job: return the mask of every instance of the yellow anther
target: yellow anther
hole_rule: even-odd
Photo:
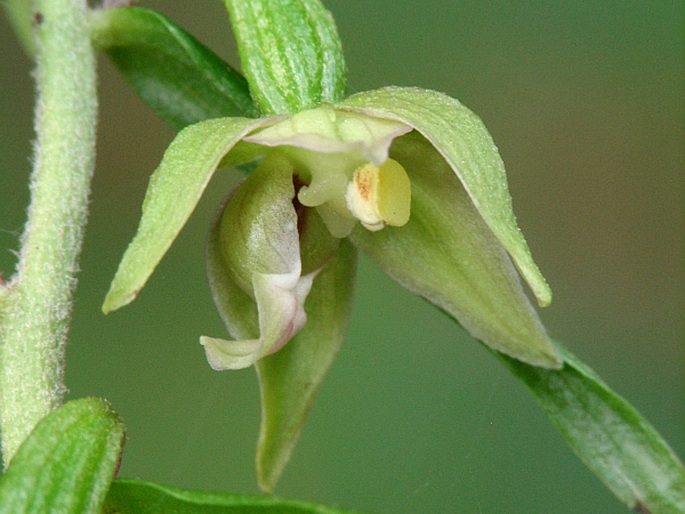
[[[369,163],[360,167],[355,171],[352,179],[347,188],[346,198],[348,210],[368,229],[374,231],[382,229],[385,225],[402,226],[409,220],[411,200],[410,182],[405,170],[396,160],[388,159],[379,167]]]

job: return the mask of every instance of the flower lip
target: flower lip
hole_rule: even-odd
[[[374,117],[349,111],[338,110],[329,105],[323,105],[313,109],[301,112],[244,138],[246,142],[255,143],[270,147],[289,146],[326,154],[337,153],[357,153],[378,167],[387,160],[389,149],[393,139],[411,131],[412,127],[399,121]]]

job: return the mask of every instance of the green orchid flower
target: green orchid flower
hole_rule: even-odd
[[[283,119],[275,117],[253,123],[260,125],[241,137],[261,159],[259,166],[226,202],[209,242],[210,284],[229,331],[237,340],[202,338],[211,365],[216,369],[244,368],[283,347],[306,324],[305,302],[317,274],[334,258],[340,239],[346,237],[406,287],[423,296],[456,318],[471,334],[493,348],[532,364],[549,367],[559,366],[559,358],[521,288],[508,251],[543,305],[549,302],[549,289],[535,266],[524,241],[513,220],[503,169],[491,142],[469,146],[468,158],[482,151],[482,161],[469,161],[451,145],[439,146],[435,141],[454,125],[474,127],[481,123],[460,104],[433,91],[393,88],[357,95],[337,106],[324,105]],[[241,293],[248,296],[259,326],[241,328]],[[441,112],[448,115],[438,128],[423,112]]]
[[[341,344],[351,309],[357,250],[361,250],[399,283],[439,307],[490,348],[537,367],[560,368],[562,362],[521,285],[520,273],[540,305],[550,304],[551,291],[535,264],[515,220],[502,161],[482,121],[458,101],[438,92],[415,88],[388,87],[343,98],[344,66],[331,17],[314,0],[276,4],[256,0],[227,3],[250,91],[264,117],[258,119],[234,117],[210,119],[187,126],[177,135],[151,178],[138,231],[123,258],[102,309],[107,313],[133,301],[191,214],[216,170],[240,166],[253,171],[225,198],[211,227],[207,245],[207,267],[211,292],[231,338],[200,337],[211,367],[218,370],[257,367],[262,399],[262,421],[256,458],[261,488],[271,491],[286,465],[319,387]],[[270,13],[275,17],[271,24],[259,22]],[[294,45],[298,51],[277,53]]]
[[[216,304],[232,339],[201,337],[210,365],[215,369],[236,369],[258,364],[264,405],[260,449],[263,487],[271,489],[289,457],[318,386],[341,344],[350,309],[355,267],[355,247],[365,253],[399,283],[443,309],[475,337],[492,348],[530,364],[554,368],[562,363],[521,285],[517,268],[542,306],[551,302],[550,290],[534,262],[514,218],[501,158],[481,121],[457,101],[435,91],[392,87],[355,95],[337,105],[324,105],[289,116],[214,119],[191,125],[179,133],[151,178],[138,233],[126,252],[104,304],[105,312],[117,309],[134,299],[185,223],[217,167],[257,162],[256,169],[232,192],[222,206],[210,233],[207,253],[209,281]]]

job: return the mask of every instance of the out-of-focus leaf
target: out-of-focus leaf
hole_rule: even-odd
[[[14,28],[17,36],[27,54],[31,56],[35,53],[35,42],[31,25],[34,20],[33,3],[31,0],[4,0],[1,4],[5,11],[9,20]]]
[[[42,420],[19,449],[0,482],[0,514],[40,514],[51,513],[70,514],[99,513],[107,491],[116,469],[123,443],[124,429],[123,424],[105,401],[93,398],[86,398],[69,402]]]
[[[140,7],[117,8],[97,10],[93,12],[91,23],[94,44],[108,55],[114,64],[141,97],[147,103],[168,123],[176,129],[207,119],[225,117],[250,117],[256,115],[246,80],[219,57],[172,21],[157,12]]]
[[[656,430],[624,399],[614,392],[591,370],[566,350],[559,347],[565,366],[559,370],[547,370],[531,366],[499,354],[511,372],[528,386],[540,405],[572,449],[621,501],[637,512],[655,514],[677,514],[685,512],[685,468]]]
[[[273,497],[261,497],[212,492],[182,490],[148,482],[117,479],[112,483],[105,505],[105,514],[250,514],[355,514],[350,511],[330,508],[302,502],[278,499]]]
[[[250,90],[257,105],[264,114],[280,114],[293,113],[314,107],[323,102],[335,102],[341,100],[345,92],[346,72],[343,52],[333,17],[318,0],[225,0],[232,26],[238,45],[243,71],[250,85]]]

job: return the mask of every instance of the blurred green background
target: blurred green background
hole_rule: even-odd
[[[685,3],[628,1],[582,2],[525,2],[328,0],[346,49],[351,92],[392,84],[417,85],[446,92],[459,99],[483,118],[499,147],[507,167],[515,209],[535,257],[555,292],[554,303],[541,314],[549,329],[651,420],[680,455],[685,455],[685,283],[684,271],[685,181],[684,27]],[[279,495],[383,513],[455,512],[516,513],[627,512],[569,451],[526,391],[499,363],[442,315],[398,286],[362,259],[349,336],[322,389],[290,465],[276,491]],[[137,301],[106,318],[99,307],[124,249],[134,233],[147,180],[174,134],[131,92],[105,59],[101,59],[99,141],[90,222],[83,254],[68,366],[70,397],[98,395],[109,399],[128,425],[128,438],[121,474],[186,487],[256,492],[253,457],[259,418],[257,383],[252,370],[218,373],[209,369],[198,341],[199,334],[226,335],[211,303],[204,276],[203,243],[210,216],[237,176],[224,173],[216,178],[200,207]],[[29,64],[3,17],[0,30],[0,270],[11,276],[28,197],[27,183],[31,157],[33,88]],[[222,2],[141,1],[167,14],[232,63],[238,63]]]

